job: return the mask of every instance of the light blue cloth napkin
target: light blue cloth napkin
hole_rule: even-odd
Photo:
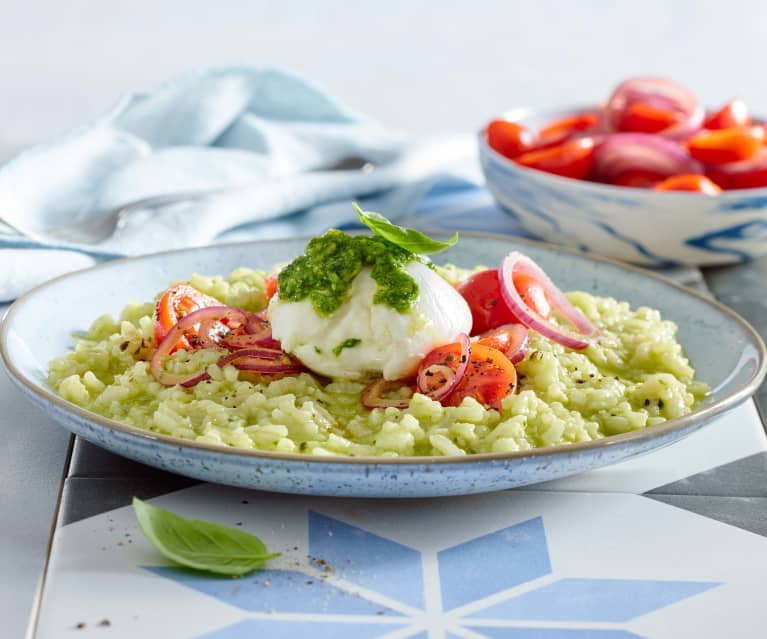
[[[352,227],[356,219],[350,203],[354,198],[392,218],[413,217],[425,195],[469,191],[479,177],[472,136],[411,142],[352,111],[302,79],[280,70],[239,67],[208,70],[189,74],[152,91],[129,95],[105,116],[57,141],[30,149],[0,169],[0,216],[8,225],[0,224],[0,300],[9,300],[50,277],[111,258],[225,241],[315,234],[331,227]],[[146,197],[194,190],[227,188],[227,192],[196,202],[146,208],[131,214],[113,237],[97,244],[73,244],[43,239],[45,229],[104,214],[117,206]],[[373,172],[326,170],[347,158],[363,158],[374,164]],[[429,226],[451,227],[443,221]]]

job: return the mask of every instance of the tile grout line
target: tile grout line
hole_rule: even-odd
[[[765,413],[755,393],[753,397],[753,401],[757,414],[762,422],[763,432],[767,440],[767,421]]]
[[[738,308],[724,301],[716,291],[716,287],[711,284],[708,278],[709,272],[700,268],[696,268],[701,275],[704,285],[703,287],[698,286],[697,288],[704,288],[709,291],[713,298],[725,304],[744,318],[752,327],[754,323],[748,314],[744,313]],[[767,437],[767,405],[763,406],[763,402],[759,391],[767,387],[767,381],[753,393],[752,399],[761,422],[765,436]],[[765,340],[767,336],[763,335],[760,328],[754,327],[758,334]]]
[[[74,445],[75,436],[71,435],[68,446],[62,474],[52,518],[44,562],[29,618],[29,623],[26,635],[26,639],[34,639],[37,633],[41,608],[42,599],[46,583],[47,576],[50,565],[50,560],[55,534],[59,527],[60,512],[62,503],[63,493],[65,482],[68,476],[71,464]]]

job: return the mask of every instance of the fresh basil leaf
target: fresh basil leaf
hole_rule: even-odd
[[[355,202],[353,204],[361,222],[377,235],[398,246],[412,253],[428,254],[440,252],[453,246],[458,240],[458,233],[455,233],[448,241],[437,241],[416,230],[403,228],[392,223],[386,218],[378,213],[363,211]]]
[[[269,553],[260,539],[246,532],[215,523],[197,520],[188,520],[174,513],[154,506],[134,497],[132,503],[136,518],[144,534],[165,557],[181,565],[200,570],[232,576],[243,575],[260,567],[264,561],[279,556],[279,553]]]

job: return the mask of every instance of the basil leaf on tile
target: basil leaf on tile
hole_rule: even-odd
[[[237,576],[245,574],[261,567],[264,561],[279,556],[279,553],[269,553],[264,544],[259,538],[243,531],[216,523],[198,520],[189,520],[169,511],[152,505],[134,497],[132,504],[136,518],[144,534],[165,557],[183,566],[224,575]]]
[[[404,228],[391,223],[388,219],[378,213],[363,211],[357,204],[353,203],[355,209],[361,222],[377,235],[398,246],[412,253],[428,254],[440,252],[453,246],[458,240],[458,232],[446,241],[435,240],[416,230]]]

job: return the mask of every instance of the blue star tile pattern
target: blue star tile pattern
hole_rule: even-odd
[[[439,578],[425,581],[422,552],[332,517],[309,511],[308,516],[309,567],[303,571],[268,569],[234,580],[178,568],[148,567],[152,572],[252,614],[248,618],[205,635],[198,639],[283,639],[308,636],[318,639],[374,639],[392,634],[401,639],[429,639],[423,621],[437,620],[441,635],[453,639],[469,636],[501,639],[643,639],[625,628],[587,627],[591,624],[622,624],[716,587],[716,582],[631,579],[601,579],[565,576],[550,582],[552,570],[543,518],[536,517],[461,543],[430,555],[429,562],[437,561]],[[534,583],[545,576],[548,583]],[[471,612],[460,609],[471,604]],[[567,627],[577,621],[579,628]],[[527,586],[520,594],[517,586]]]
[[[438,553],[438,557],[442,590],[443,609],[450,610],[549,574],[551,569],[542,518],[538,517],[452,547]]]
[[[325,623],[313,621],[299,621],[271,619],[251,619],[202,635],[197,639],[296,639],[300,638],[323,639],[374,639],[393,632],[398,627],[389,625],[366,623]]]
[[[310,510],[309,515],[309,539],[310,559],[320,559],[330,566],[337,575],[358,585],[396,599],[416,608],[424,608],[424,596],[423,577],[420,552],[414,549]]]
[[[363,598],[358,595],[339,588],[321,579],[308,576],[302,572],[279,570],[263,570],[235,580],[224,577],[170,567],[149,567],[151,571],[171,579],[186,586],[246,611],[317,614],[386,615],[396,614],[392,610]]]
[[[565,578],[485,609],[473,616],[490,617],[521,620],[614,622],[624,622],[667,606],[715,587],[720,584],[709,582]]]
[[[582,629],[550,628],[498,627],[480,628],[472,627],[472,630],[488,639],[642,639],[639,635],[624,630],[602,629]]]

